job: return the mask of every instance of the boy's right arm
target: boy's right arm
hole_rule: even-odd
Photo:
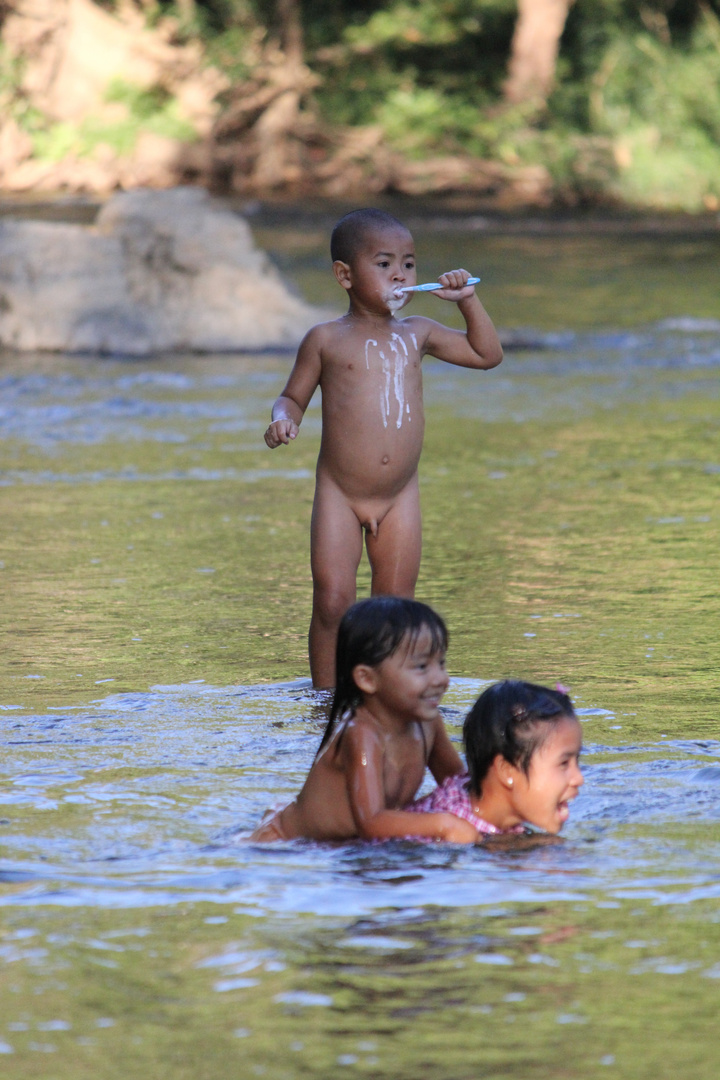
[[[321,367],[321,345],[322,335],[320,325],[310,330],[303,340],[299,348],[294,366],[285,387],[273,405],[271,422],[264,435],[266,444],[272,449],[297,437],[299,427],[308,405],[320,381]]]

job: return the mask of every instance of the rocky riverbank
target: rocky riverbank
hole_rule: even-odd
[[[266,255],[255,247],[248,223],[197,188],[179,188],[168,191],[137,190],[116,195],[102,207],[93,225],[6,218],[0,222],[0,345],[18,350],[37,350],[141,356],[168,351],[218,352],[292,348],[324,313],[293,295]]]

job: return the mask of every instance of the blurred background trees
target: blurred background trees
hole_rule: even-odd
[[[97,5],[118,19],[140,12],[149,30],[167,33],[178,48],[201,47],[203,60],[224,82],[214,98],[215,114],[208,130],[198,130],[194,151],[181,155],[184,174],[219,189],[256,192],[309,191],[320,193],[469,191],[502,205],[626,203],[666,209],[717,210],[720,206],[720,0],[321,0],[97,0]],[[30,0],[4,0],[0,13],[28,4]],[[6,56],[5,83],[12,80],[9,61]],[[71,5],[91,0],[54,0]]]

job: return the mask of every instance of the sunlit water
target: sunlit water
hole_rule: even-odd
[[[534,347],[509,353],[500,370],[482,375],[426,363],[427,436],[422,468],[425,548],[419,594],[445,614],[451,633],[446,720],[455,739],[467,708],[488,681],[511,674],[570,685],[584,725],[586,783],[560,843],[507,851],[407,844],[250,846],[241,839],[268,806],[295,794],[312,759],[323,723],[323,699],[308,687],[305,636],[309,613],[308,527],[319,432],[316,401],[294,446],[270,454],[261,442],[270,406],[292,357],[175,357],[144,362],[5,356],[0,371],[3,662],[0,677],[2,780],[0,784],[0,1061],[14,1077],[375,1077],[450,1080],[481,1077],[716,1078],[720,1061],[716,1028],[720,983],[720,748],[718,721],[719,385],[718,238],[493,235],[424,223],[418,234],[422,280],[458,264],[482,275],[481,295],[502,328],[523,327]],[[310,299],[332,304],[323,230],[266,227],[258,233]],[[453,309],[425,297],[412,308],[447,320]]]

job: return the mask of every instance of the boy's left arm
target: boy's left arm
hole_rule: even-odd
[[[466,771],[465,766],[454,744],[451,742],[442,719],[438,718],[434,723],[431,735],[432,741],[428,761],[428,766],[434,778],[438,785],[442,784],[444,780],[451,776],[457,775]]]
[[[478,297],[474,287],[465,284],[470,276],[467,270],[461,269],[442,274],[437,280],[445,287],[432,293],[439,298],[457,303],[466,324],[466,331],[455,330],[429,319],[429,325],[424,351],[439,359],[460,366],[483,369],[489,369],[499,365],[503,358],[503,349],[492,321]]]

